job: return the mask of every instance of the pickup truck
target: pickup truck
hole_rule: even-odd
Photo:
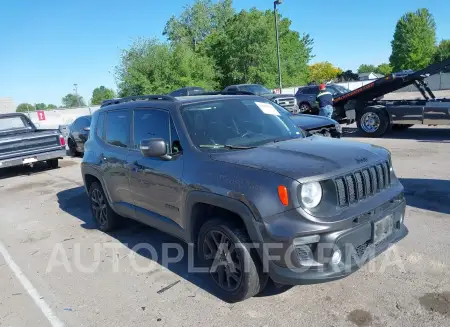
[[[59,130],[41,129],[37,129],[33,122],[24,114],[16,113],[10,114],[0,114],[0,168],[12,167],[13,166],[32,165],[38,162],[46,161],[50,168],[58,168],[58,159],[62,159],[66,154],[64,138]]]

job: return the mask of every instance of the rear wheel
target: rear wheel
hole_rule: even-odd
[[[367,107],[359,116],[357,119],[357,126],[360,132],[364,133],[364,136],[371,137],[380,137],[386,133],[390,127],[390,121],[388,115],[386,111],[383,107]]]
[[[92,213],[98,228],[102,231],[105,232],[111,231],[118,227],[121,217],[116,213],[112,209],[109,204],[107,199],[101,186],[98,182],[93,182],[90,188],[89,195]]]
[[[79,152],[77,151],[75,142],[70,138],[68,140],[69,155],[73,157],[78,156],[79,154]]]
[[[49,168],[54,169],[58,168],[59,167],[59,163],[58,159],[49,159],[51,160],[47,160],[47,165],[48,163]]]
[[[223,219],[214,219],[205,223],[200,230],[198,240],[198,252],[201,262],[210,269],[210,274],[216,287],[217,295],[222,299],[228,302],[238,302],[254,296],[263,290],[267,283],[268,278],[268,274],[264,273],[256,251],[250,247],[252,243],[247,234],[246,229]]]

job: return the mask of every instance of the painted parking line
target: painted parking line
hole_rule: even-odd
[[[14,261],[4,245],[0,240],[0,252],[4,258],[5,262],[10,268],[24,288],[48,320],[52,327],[63,327],[64,323],[54,314],[49,306],[43,299],[38,292],[34,287],[29,280],[23,273],[18,265]]]

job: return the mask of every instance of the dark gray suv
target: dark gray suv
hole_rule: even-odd
[[[319,109],[316,100],[317,96],[319,92],[319,85],[309,85],[307,86],[301,87],[296,91],[295,97],[299,107],[299,111],[302,113],[311,114],[318,114]],[[327,84],[326,88],[328,92],[329,92],[335,97],[350,92],[347,88],[337,84]]]
[[[100,230],[109,231],[116,227],[124,216],[154,227],[195,246],[201,267],[206,267],[213,280],[219,297],[230,302],[240,301],[255,295],[263,290],[269,277],[277,285],[318,283],[343,278],[408,233],[404,224],[405,202],[402,185],[394,174],[389,151],[378,146],[317,136],[305,137],[288,116],[280,115],[272,101],[253,95],[226,95],[177,97],[151,95],[105,101],[100,109],[93,114],[90,137],[85,145],[85,153],[81,167],[85,188],[89,195],[93,215]]]

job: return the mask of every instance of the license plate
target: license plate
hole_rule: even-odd
[[[374,223],[373,230],[373,240],[375,244],[382,242],[384,240],[392,234],[393,230],[393,215],[389,215],[384,218]]]
[[[35,158],[25,158],[27,159],[23,159],[23,164],[27,164],[37,162],[37,159]]]

